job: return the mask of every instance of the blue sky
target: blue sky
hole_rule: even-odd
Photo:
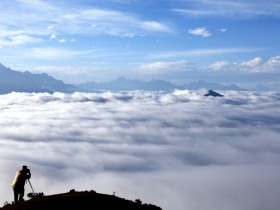
[[[48,0],[44,1],[36,0],[0,0],[0,63],[15,70],[37,73],[45,72],[68,83],[78,83],[88,81],[108,81],[121,76],[133,79],[164,79],[178,83],[183,83],[195,80],[203,79],[210,82],[233,83],[248,86],[260,83],[275,85],[279,84],[280,58],[279,42],[280,32],[280,2],[276,0],[174,0],[105,0],[101,1],[93,0],[64,0],[58,1]]]

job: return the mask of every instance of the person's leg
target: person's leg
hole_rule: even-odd
[[[13,189],[14,193],[14,203],[17,203],[18,201],[18,193],[16,189],[15,188]]]
[[[24,199],[24,191],[23,189],[20,193],[19,197],[19,201],[24,201],[23,197]]]

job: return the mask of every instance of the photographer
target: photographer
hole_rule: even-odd
[[[31,178],[31,174],[30,169],[26,168],[28,167],[24,165],[22,166],[22,170],[16,172],[16,174],[14,179],[12,183],[12,185],[14,193],[14,202],[17,203],[19,201],[24,201],[23,196],[24,198],[24,188],[26,180]]]

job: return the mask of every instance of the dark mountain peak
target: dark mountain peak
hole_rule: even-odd
[[[224,96],[212,90],[209,90],[208,93],[207,93],[203,96],[209,96],[218,97],[222,97]]]
[[[70,190],[70,192],[66,193],[52,195],[46,196],[42,195],[35,197],[33,197],[29,200],[15,204],[7,204],[3,207],[0,210],[51,210],[69,210],[92,209],[109,209],[132,210],[162,210],[161,208],[155,205],[149,204],[144,204],[139,198],[133,201],[118,197],[115,195],[110,195],[97,193],[93,190],[89,191],[78,192],[74,190]]]

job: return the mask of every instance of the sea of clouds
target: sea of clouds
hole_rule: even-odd
[[[160,206],[164,210],[265,210],[279,210],[280,202],[280,92],[237,92],[231,91],[221,92],[225,97],[204,97],[205,90],[194,91],[176,90],[172,92],[149,92],[143,91],[123,92],[75,93],[71,94],[55,93],[11,93],[0,97],[0,207],[5,201],[13,202],[11,183],[17,170],[26,165],[31,169],[32,175],[31,182],[35,192],[42,192],[46,195],[68,192],[71,188],[78,191],[91,190],[132,200],[139,199],[144,203],[149,203]],[[27,182],[26,194],[32,191]]]

